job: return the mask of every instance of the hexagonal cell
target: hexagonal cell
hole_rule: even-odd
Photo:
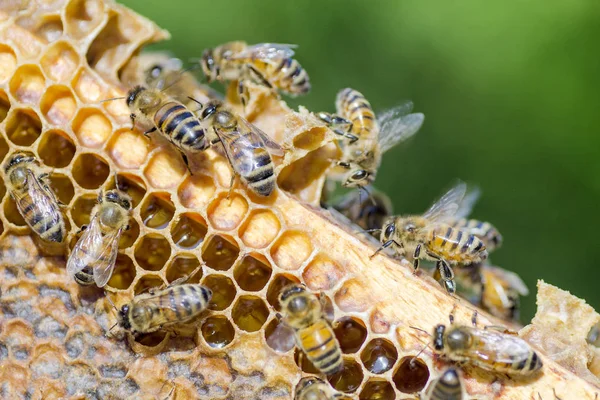
[[[175,208],[174,204],[170,200],[170,195],[167,193],[150,193],[143,202],[140,208],[140,215],[144,224],[145,225],[150,228],[157,229],[162,229],[166,228],[173,217],[174,216]]]
[[[53,44],[46,50],[40,62],[42,68],[48,77],[59,82],[68,82],[73,76],[80,61],[77,52],[67,43],[62,41]]]
[[[223,316],[216,315],[208,318],[204,321],[201,328],[201,332],[204,339],[209,346],[215,348],[223,348],[233,341],[235,334],[235,329],[229,320]]]
[[[242,240],[247,246],[255,248],[263,248],[269,245],[275,238],[281,229],[281,225],[279,219],[271,210],[263,209],[259,209],[251,212],[239,231],[239,235]]]
[[[136,275],[135,265],[131,259],[127,256],[123,254],[118,254],[117,257],[114,270],[112,275],[110,279],[107,284],[109,287],[120,290],[127,290],[133,281]]]
[[[72,172],[73,177],[80,186],[86,189],[98,189],[106,180],[110,172],[110,168],[105,160],[94,154],[86,153],[78,156],[73,165]]]
[[[139,35],[143,35],[146,31],[140,27],[138,22],[131,23],[132,18],[125,14],[121,15],[117,13],[109,13],[109,18],[100,32],[97,33],[95,38],[89,46],[86,56],[89,65],[102,74],[108,74],[114,70],[114,65],[121,65],[130,58],[128,54],[132,41],[136,40]]]
[[[277,311],[281,311],[281,306],[279,302],[279,296],[283,288],[291,284],[296,284],[301,282],[296,277],[292,275],[282,274],[277,274],[271,281],[268,288],[267,293],[267,300],[272,307]]]
[[[398,353],[394,345],[386,339],[381,338],[377,338],[370,341],[361,353],[361,360],[364,366],[370,371],[375,374],[382,374],[392,368],[398,357]]]
[[[59,200],[66,205],[70,203],[74,195],[74,188],[70,178],[64,175],[60,174],[52,174],[50,177],[51,187],[54,192]]]
[[[17,61],[16,56],[13,50],[8,46],[0,43],[0,64],[3,68],[0,72],[0,83],[4,83],[13,75],[17,65]]]
[[[396,399],[395,391],[391,384],[385,380],[380,380],[370,379],[365,385],[359,396],[359,400],[392,400]]]
[[[355,392],[361,385],[363,378],[363,372],[362,367],[358,363],[351,359],[344,359],[343,363],[343,367],[341,371],[327,377],[330,384],[336,389],[342,392],[349,393]]]
[[[97,196],[89,194],[77,198],[74,203],[70,211],[71,212],[71,216],[76,225],[80,227],[83,225],[89,224],[91,212],[97,201]]]
[[[345,275],[344,270],[334,260],[320,253],[318,253],[305,269],[303,273],[303,277],[308,287],[313,291],[325,291],[334,287]]]
[[[39,117],[32,109],[16,109],[7,117],[6,128],[6,134],[9,140],[15,144],[21,146],[30,146],[37,140],[41,133],[42,125]]]
[[[37,65],[27,64],[21,66],[15,71],[9,84],[11,94],[20,102],[34,105],[36,106],[45,89],[45,79],[41,71]]]
[[[142,134],[136,131],[133,131],[128,128],[116,131],[112,136],[107,147],[108,148],[108,152],[117,165],[123,168],[130,169],[140,168],[146,160],[151,145],[149,140]]]
[[[151,274],[147,274],[149,275],[145,275],[138,280],[134,288],[134,294],[137,295],[148,291],[148,289],[155,288],[161,288],[165,286],[164,282],[160,276]]]
[[[159,189],[173,189],[177,187],[184,176],[188,171],[181,157],[174,148],[169,151],[166,150],[156,151],[153,155],[144,171],[144,174],[152,186]]]
[[[202,268],[200,267],[200,263],[195,255],[189,254],[178,254],[173,259],[167,268],[166,275],[166,280],[170,283],[180,278],[191,277],[184,282],[187,283],[198,283],[202,276]]]
[[[59,15],[44,15],[38,23],[36,27],[32,32],[42,39],[47,43],[55,42],[57,40],[62,36],[63,30],[63,25]]]
[[[336,291],[334,298],[335,302],[342,311],[349,312],[361,312],[366,310],[371,304],[370,299],[371,295],[359,279],[353,278],[345,281],[340,289]]]
[[[99,148],[104,144],[112,132],[112,125],[108,118],[103,113],[100,109],[88,107],[79,109],[72,123],[72,127],[73,131],[77,137],[80,144],[87,147],[94,148]]]
[[[234,277],[240,288],[247,291],[260,291],[266,285],[270,278],[272,273],[272,270],[265,258],[257,254],[253,256],[249,255],[245,256],[238,265],[234,268]]]
[[[8,152],[9,151],[9,147],[7,143],[3,138],[4,137],[0,136],[0,163],[1,163]]]
[[[178,187],[178,196],[181,203],[184,207],[192,209],[201,209],[205,207],[215,191],[215,185],[213,179],[203,175],[195,174],[185,179],[186,180]]]
[[[0,203],[3,198],[6,192],[6,188],[4,184],[3,180],[0,180]]]
[[[184,249],[193,249],[203,242],[207,232],[207,228],[206,223],[200,215],[193,213],[184,213],[179,216],[176,221],[178,221],[171,227],[171,235],[172,239],[177,246]]]
[[[141,334],[135,337],[136,342],[148,347],[156,347],[160,345],[166,338],[167,332],[163,330],[159,330],[154,332],[145,334]]]
[[[111,188],[116,188],[127,193],[131,197],[132,201],[133,208],[137,207],[140,203],[144,197],[146,193],[146,189],[144,184],[136,175],[131,175],[117,174],[116,178],[117,182],[113,179],[112,183]]]
[[[171,247],[168,241],[163,236],[156,234],[149,234],[142,237],[142,238],[138,243],[135,250],[135,259],[140,267],[146,270],[153,271],[159,271],[164,267],[171,254]]]
[[[4,214],[8,222],[9,222],[17,226],[27,226],[23,218],[18,210],[15,202],[12,197],[8,197],[5,202],[4,207]]]
[[[415,393],[421,391],[426,385],[429,379],[430,373],[427,364],[421,359],[410,356],[406,356],[401,359],[398,367],[394,373],[393,380],[398,390],[404,393]]]
[[[0,234],[1,236],[4,231],[4,226],[2,220],[0,220]]]
[[[217,229],[226,230],[230,230],[235,228],[239,225],[246,214],[248,209],[248,204],[245,198],[237,194],[232,193],[228,200],[226,197],[228,193],[223,193],[208,206],[207,211],[208,217],[212,225]]]
[[[4,121],[11,107],[11,104],[7,94],[2,90],[0,88],[0,123]]]
[[[295,347],[295,342],[288,343],[284,341],[279,342],[274,340],[271,336],[275,333],[276,329],[278,330],[287,328],[284,322],[277,318],[273,318],[267,325],[264,330],[264,337],[267,344],[270,348],[279,352],[286,352],[290,350]],[[297,366],[299,361],[296,360]]]
[[[48,88],[41,99],[40,108],[47,121],[52,124],[59,125],[63,125],[69,122],[75,113],[77,108],[76,100],[68,87],[60,85],[53,85]]]
[[[134,218],[130,217],[129,222],[129,229],[123,231],[119,240],[119,249],[123,249],[131,247],[136,241],[139,236],[140,232],[139,226],[137,222]]]
[[[70,163],[74,156],[76,151],[75,145],[67,135],[67,134],[59,130],[50,130],[43,134],[38,147],[38,154],[45,165],[56,168],[61,168],[66,167]]]
[[[88,66],[82,66],[76,73],[72,81],[72,86],[79,98],[85,102],[92,103],[102,100],[103,90],[97,78],[97,75],[88,70]]]
[[[212,290],[213,294],[209,306],[210,310],[220,311],[224,310],[230,306],[236,295],[236,289],[231,279],[223,275],[217,274],[212,274],[207,276],[206,276],[202,284]]]
[[[294,353],[294,360],[296,364],[300,367],[303,372],[310,374],[321,374],[320,370],[317,369],[303,352],[302,350],[296,347]]]
[[[103,11],[104,7],[104,3],[100,0],[71,0],[68,5],[65,12],[65,20],[67,23],[65,27],[67,34],[75,38],[81,38],[85,36],[94,29],[102,22],[104,15]]]
[[[216,270],[223,271],[228,270],[233,265],[239,254],[239,249],[232,238],[227,238],[220,236],[213,236],[208,240],[208,244],[205,244],[202,254],[202,258],[209,267]]]
[[[292,270],[298,269],[308,258],[311,254],[313,248],[311,240],[307,234],[301,231],[293,230],[289,230],[284,232],[273,246],[271,250],[271,254],[277,266],[283,269]]]
[[[254,296],[241,296],[236,302],[233,309],[232,316],[235,324],[241,329],[248,332],[254,332],[260,330],[266,321],[269,315],[269,310],[261,298]]]
[[[343,353],[347,354],[356,352],[359,350],[366,339],[368,333],[364,324],[359,320],[352,317],[343,317],[334,323],[334,331],[339,342]]]

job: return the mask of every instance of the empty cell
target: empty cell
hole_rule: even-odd
[[[134,290],[134,295],[138,295],[142,293],[147,293],[149,289],[153,289],[154,288],[158,290],[166,286],[165,285],[164,282],[160,276],[151,274],[142,276],[135,285]]]
[[[305,156],[285,167],[279,172],[278,179],[278,184],[279,188],[294,194],[301,198],[309,197],[314,194],[315,189],[317,185],[322,185],[321,180],[323,176],[331,166],[331,159],[338,159],[337,149],[332,146],[323,146],[316,150],[309,153]]]
[[[103,95],[104,91],[100,85],[96,75],[90,71],[89,71],[87,66],[82,66],[76,73],[71,85],[80,99],[87,103],[93,103],[109,98]]]
[[[104,8],[103,1],[99,0],[71,0],[67,6],[65,11],[66,33],[74,38],[81,38],[85,36],[102,22],[104,16],[103,9]]]
[[[109,287],[120,290],[127,290],[133,281],[136,275],[135,265],[131,259],[126,255],[122,254],[118,254],[117,257],[114,270],[112,275],[110,279],[107,284]]]
[[[0,163],[2,163],[4,158],[8,152],[9,151],[9,147],[5,139],[1,136],[0,137]]]
[[[226,317],[217,315],[207,318],[203,323],[201,329],[202,336],[209,346],[215,348],[223,348],[233,341],[235,334],[235,330],[232,324]]]
[[[240,237],[247,246],[255,248],[263,248],[267,246],[275,239],[281,228],[280,222],[276,215],[270,210],[263,209],[252,211],[240,229]]]
[[[213,293],[213,295],[208,306],[211,310],[220,311],[224,310],[230,306],[236,295],[236,289],[231,279],[223,275],[217,274],[210,274],[204,278],[203,285],[211,289]]]
[[[363,371],[361,366],[355,360],[345,358],[343,362],[343,367],[341,371],[327,377],[330,384],[336,389],[342,392],[349,393],[355,392],[361,385],[363,378]]]
[[[232,315],[235,324],[241,329],[248,332],[254,332],[260,330],[266,321],[269,315],[269,310],[261,298],[253,296],[241,296],[236,302],[233,308]]]
[[[4,202],[4,214],[8,222],[9,222],[17,226],[27,226],[23,218],[17,208],[16,204],[10,195]]]
[[[277,310],[277,311],[281,311],[281,306],[279,302],[279,296],[283,288],[289,285],[299,283],[299,280],[295,276],[283,274],[277,274],[272,280],[267,291],[267,300],[271,306]]]
[[[170,201],[170,194],[166,193],[152,193],[147,195],[140,208],[140,215],[144,224],[145,225],[150,228],[157,229],[163,229],[167,227],[174,215],[175,209],[174,203]]]
[[[316,255],[303,272],[303,277],[308,287],[314,291],[325,291],[334,287],[344,276],[344,270],[332,259],[320,253]]]
[[[59,201],[66,205],[70,203],[74,195],[74,188],[70,178],[68,176],[60,174],[52,174],[50,177],[51,187],[57,197]]]
[[[202,243],[206,235],[207,231],[206,223],[200,215],[192,213],[186,213],[179,216],[171,229],[171,236],[174,243],[179,247],[185,249],[194,249],[201,243]]]
[[[4,232],[4,225],[1,219],[0,221],[0,237]]]
[[[41,133],[42,125],[39,117],[32,109],[16,109],[8,115],[5,129],[8,139],[15,144],[21,146],[30,146],[37,140]]]
[[[53,85],[48,88],[42,97],[40,104],[40,109],[48,122],[57,125],[65,125],[71,120],[77,109],[77,104],[74,96],[68,87],[60,85]]]
[[[247,291],[260,291],[266,285],[270,278],[272,273],[272,270],[267,261],[263,257],[247,255],[241,261],[234,269],[234,277],[240,288]],[[263,259],[262,262],[259,258]]]
[[[78,156],[73,165],[72,172],[73,177],[78,184],[83,188],[88,189],[98,189],[105,182],[109,175],[110,169],[105,160],[94,154],[86,153]]]
[[[346,281],[336,293],[334,297],[335,302],[344,312],[361,312],[367,310],[372,302],[370,294],[359,280],[354,278]]]
[[[245,198],[237,194],[232,193],[229,199],[226,198],[227,194],[223,193],[208,206],[207,213],[211,223],[216,229],[229,230],[236,228],[241,222],[245,216],[248,210],[248,204]]]
[[[137,23],[131,24],[126,15],[122,16],[116,13],[111,13],[106,24],[89,46],[86,56],[89,65],[96,70],[106,75],[114,72],[114,66],[123,64],[129,56],[129,49],[136,33],[141,34],[141,32],[137,32],[140,28]]]
[[[63,25],[59,15],[44,15],[38,23],[36,29],[32,31],[39,37],[43,39],[46,43],[50,43],[54,42],[59,39],[62,35],[63,31]]]
[[[3,180],[0,180],[0,201],[2,200],[6,192],[6,188]]]
[[[45,88],[45,79],[41,71],[38,66],[30,64],[19,66],[19,68],[13,74],[9,84],[11,94],[20,102],[36,106],[43,93]]]
[[[140,204],[146,193],[145,185],[143,183],[140,178],[134,175],[130,175],[118,174],[116,178],[117,182],[113,179],[113,183],[110,188],[117,188],[122,191],[126,192],[132,199],[132,204],[133,208],[137,207]]]
[[[77,137],[80,144],[87,147],[94,148],[100,148],[108,139],[112,131],[112,125],[108,118],[104,115],[102,111],[95,108],[87,107],[79,110],[72,123],[72,127],[73,131]]]
[[[184,176],[188,171],[180,155],[174,150],[170,151],[158,151],[154,153],[145,170],[144,173],[146,177],[152,186],[158,189],[173,189],[177,187]]]
[[[10,100],[9,100],[7,95],[4,91],[0,89],[0,123],[3,122],[6,118],[11,107]]]
[[[40,63],[43,70],[49,78],[55,81],[65,83],[69,82],[73,76],[80,62],[78,54],[68,43],[62,41],[53,44],[47,49],[41,59]]]
[[[180,278],[186,278],[185,283],[198,283],[202,277],[202,268],[200,267],[200,263],[196,256],[192,254],[178,254],[173,259],[167,268],[166,275],[167,281],[170,283]]]
[[[97,196],[89,194],[77,198],[74,203],[70,211],[72,219],[78,227],[89,224],[91,212],[97,201]]]
[[[311,240],[307,234],[303,232],[294,230],[290,230],[283,233],[271,249],[271,254],[277,266],[283,269],[292,270],[298,269],[309,257],[312,252],[313,248]]]
[[[344,317],[333,323],[334,331],[339,342],[343,353],[347,354],[356,352],[359,350],[366,339],[368,333],[366,327],[360,320],[350,317]]]
[[[3,67],[0,71],[0,83],[5,83],[13,75],[17,65],[17,61],[16,56],[14,52],[10,47],[0,43],[0,63]]]
[[[130,216],[129,221],[129,230],[123,230],[119,242],[119,248],[124,249],[133,246],[139,236],[140,232],[139,226],[137,222],[134,218]]]
[[[171,248],[167,240],[163,236],[155,234],[149,234],[142,237],[142,238],[138,243],[135,250],[135,258],[139,266],[145,270],[154,271],[159,271],[164,267],[171,254]]]
[[[215,191],[215,185],[212,178],[204,175],[195,174],[185,179],[186,180],[178,187],[178,196],[181,203],[184,207],[192,209],[201,209],[207,206],[208,203]]]
[[[302,133],[294,137],[293,141],[294,147],[300,149],[309,151],[313,151],[317,149],[322,146],[327,134],[327,128],[323,127],[314,127],[309,130]]]
[[[161,345],[166,338],[167,332],[163,330],[159,330],[151,333],[141,334],[135,337],[136,342],[148,347],[157,347]]]
[[[133,131],[127,128],[116,131],[111,138],[107,147],[109,154],[116,164],[123,168],[139,168],[143,165],[147,158],[150,146],[150,141],[137,131]]]
[[[227,239],[221,236],[213,236],[205,246],[202,254],[202,258],[209,267],[215,270],[224,271],[229,269],[233,265],[239,254],[239,250],[233,239]]]
[[[361,355],[361,360],[364,366],[373,373],[378,374],[384,373],[392,368],[398,357],[398,353],[394,345],[386,339],[378,338],[369,342],[362,352]]]
[[[401,359],[398,367],[393,376],[393,380],[398,390],[404,393],[413,393],[421,391],[428,382],[430,373],[427,364],[422,359],[411,356],[406,356]]]
[[[45,165],[55,168],[62,168],[68,166],[75,155],[76,147],[69,137],[63,131],[55,130],[50,130],[43,134],[38,147],[38,155]]]
[[[359,400],[395,400],[396,398],[395,392],[393,387],[388,381],[384,380],[378,380],[372,379],[367,382],[361,392],[360,391]]]

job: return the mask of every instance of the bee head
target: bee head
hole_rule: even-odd
[[[19,164],[24,163],[30,162],[35,160],[35,158],[33,154],[29,152],[17,152],[11,157],[9,159],[6,166],[5,170],[7,170]]]
[[[323,382],[320,379],[314,376],[310,376],[301,379],[296,388],[296,395],[298,398],[298,394],[301,393],[307,388],[319,382]]]
[[[130,108],[134,104],[139,95],[147,89],[142,86],[136,86],[130,90],[127,95],[126,99],[126,103]]]
[[[218,76],[219,72],[219,68],[215,60],[214,55],[214,49],[206,49],[203,53],[200,63],[204,74],[208,82],[214,81]]]
[[[433,337],[434,350],[441,352],[444,348],[444,337],[445,329],[446,329],[445,325],[440,324],[436,326],[434,330]]]
[[[122,328],[126,330],[130,330],[131,329],[131,325],[129,319],[129,306],[130,305],[127,304],[123,305],[119,312],[119,324]]]
[[[372,174],[364,169],[360,168],[354,170],[349,173],[343,185],[345,187],[363,187],[368,185],[372,182],[373,178],[372,179]]]

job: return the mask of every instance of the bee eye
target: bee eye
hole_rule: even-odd
[[[368,174],[367,173],[365,170],[360,170],[352,174],[351,179],[356,181],[361,180],[366,178]]]
[[[395,230],[395,225],[393,224],[389,224],[391,225],[388,225],[385,231],[385,236],[388,237],[392,236],[394,234]]]

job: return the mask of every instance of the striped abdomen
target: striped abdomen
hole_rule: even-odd
[[[491,251],[501,246],[503,238],[497,229],[489,223],[473,219],[460,219],[450,223],[453,227],[464,230],[480,238],[484,243],[488,251]]]
[[[296,332],[297,340],[308,359],[324,374],[329,375],[339,371],[342,367],[342,358],[340,346],[336,338],[333,330],[326,320],[323,319],[318,321],[314,324],[307,328],[301,329]]]
[[[428,389],[428,395],[427,400],[462,400],[463,398],[462,386],[459,375],[454,368],[448,368],[439,379],[433,382],[431,388]]]
[[[449,225],[440,225],[430,231],[427,246],[429,251],[451,263],[469,264],[482,261],[487,258],[487,250],[482,240],[464,230],[454,228]]]
[[[44,240],[59,243],[63,242],[66,236],[66,231],[61,211],[53,196],[44,192],[50,188],[43,189],[40,184],[39,191],[44,191],[37,195],[48,197],[44,202],[46,207],[42,209],[37,202],[36,202],[27,194],[19,196],[15,196],[17,207],[28,226]]]
[[[258,60],[253,62],[253,66],[260,71],[264,69],[263,74],[272,86],[279,90],[291,95],[300,95],[308,93],[311,88],[309,77],[306,71],[297,60],[290,58],[286,58],[276,62],[275,64],[267,63]]]
[[[338,93],[336,101],[336,106],[338,115],[352,122],[352,133],[360,138],[369,138],[374,129],[375,119],[374,113],[370,104],[362,94],[356,90],[349,88],[345,88]]]
[[[269,196],[276,186],[276,178],[274,170],[274,165],[270,154],[262,145],[257,143],[253,148],[249,146],[245,147],[236,146],[235,140],[227,145],[236,148],[236,152],[231,156],[232,167],[240,176],[243,182],[253,191],[259,195],[264,196]],[[239,133],[239,135],[245,135],[246,139],[252,142],[254,138],[252,134],[248,133]],[[240,169],[239,165],[245,165]]]
[[[194,152],[202,151],[210,146],[205,136],[204,130],[198,118],[187,108],[181,103],[174,101],[170,101],[163,104],[157,111],[154,116],[154,122],[159,130],[175,145],[183,150]]]

